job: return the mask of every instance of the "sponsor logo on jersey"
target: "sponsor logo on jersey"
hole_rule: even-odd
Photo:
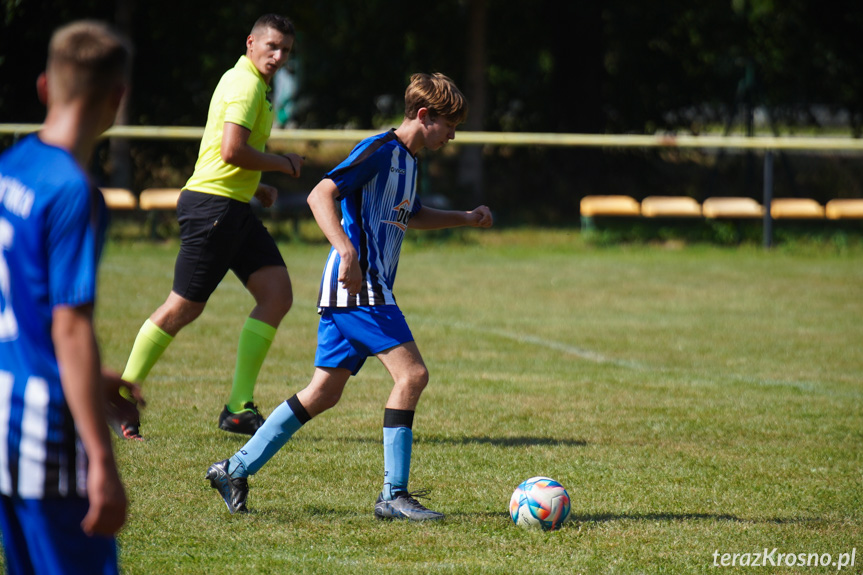
[[[406,231],[408,222],[410,217],[410,200],[404,200],[399,204],[392,208],[397,214],[394,220],[383,220],[382,223],[394,225],[404,231]]]

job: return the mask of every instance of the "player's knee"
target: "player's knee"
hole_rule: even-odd
[[[273,315],[279,317],[280,319],[285,317],[291,309],[293,301],[289,294],[286,298],[275,299],[271,302],[269,307]]]
[[[321,398],[320,404],[323,408],[323,410],[329,409],[333,407],[340,401],[341,395],[341,391],[336,392],[331,392],[324,394]]]
[[[279,301],[279,310],[283,316],[289,312],[292,307],[293,303],[293,297],[292,292],[289,287],[286,293],[283,293]]]
[[[429,372],[425,366],[420,365],[413,369],[407,376],[405,381],[405,385],[417,394],[421,393],[425,388],[429,381]]]
[[[293,304],[293,296],[290,282],[283,286],[272,286],[272,288],[262,293],[253,294],[258,301],[258,305],[267,310],[268,315],[281,319],[289,312]]]
[[[174,335],[179,331],[197,319],[202,313],[206,304],[178,298],[170,298],[151,316],[151,320],[158,326],[169,334]]]
[[[266,315],[273,321],[280,321],[290,311],[293,302],[291,297],[283,298],[279,298],[275,297],[260,303],[260,305]]]
[[[176,325],[180,328],[182,328],[190,324],[200,317],[203,311],[203,307],[198,307],[194,308],[184,308],[177,317]]]
[[[308,413],[313,417],[335,406],[339,401],[341,397],[341,390],[316,390],[314,393],[304,398],[302,402]]]

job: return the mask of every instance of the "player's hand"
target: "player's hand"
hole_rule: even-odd
[[[289,175],[296,178],[300,176],[305,159],[305,157],[294,153],[290,153],[282,155],[286,158],[288,164],[284,171]]]
[[[493,217],[490,209],[486,206],[482,205],[471,211],[467,212],[469,217],[469,225],[475,227],[490,228],[493,224]]]
[[[342,256],[340,264],[338,280],[348,292],[351,297],[356,296],[360,291],[363,281],[362,272],[360,268],[359,261],[354,253],[353,257],[349,256],[348,257]]]
[[[125,522],[126,518],[128,503],[124,488],[113,460],[109,462],[102,462],[95,460],[90,460],[88,470],[87,491],[89,503],[88,512],[80,524],[86,534],[91,535],[113,536],[119,531]]]
[[[258,187],[255,193],[255,196],[262,205],[263,207],[268,208],[273,206],[277,198],[278,194],[277,188],[267,184],[259,183]]]
[[[122,380],[117,372],[103,367],[102,372],[106,404],[106,417],[111,425],[140,420],[140,409],[146,405],[140,385]]]

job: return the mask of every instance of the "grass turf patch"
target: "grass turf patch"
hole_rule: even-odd
[[[231,568],[258,573],[572,573],[713,572],[715,553],[753,553],[777,547],[781,553],[844,553],[861,546],[863,411],[863,324],[863,250],[804,251],[694,246],[671,250],[648,246],[593,247],[569,231],[509,230],[462,234],[404,245],[396,293],[432,375],[417,413],[411,486],[432,488],[428,507],[448,514],[444,523],[427,525],[374,521],[371,509],[382,482],[381,422],[391,382],[385,370],[372,358],[348,386],[339,406],[311,421],[250,483],[249,516],[231,516],[203,477],[209,463],[233,455],[245,439],[216,430],[217,417],[229,392],[239,331],[254,302],[234,277],[226,278],[199,319],[179,334],[143,387],[150,404],[141,427],[148,441],[115,443],[132,504],[128,524],[119,537],[124,573],[205,573]],[[105,364],[121,369],[139,326],[170,292],[176,244],[110,243],[101,270],[97,321]],[[295,306],[282,324],[259,379],[255,397],[265,414],[305,385],[312,373],[317,321],[314,304],[327,245],[314,242],[281,245],[294,283]],[[564,483],[573,499],[571,518],[558,533],[531,532],[514,527],[506,514],[509,495],[524,478],[542,474]]]

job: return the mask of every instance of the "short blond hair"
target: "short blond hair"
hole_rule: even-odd
[[[445,75],[438,73],[432,74],[416,73],[411,76],[410,83],[405,92],[405,117],[409,119],[416,118],[419,109],[425,107],[431,112],[432,118],[440,116],[457,124],[463,123],[468,113],[468,104],[465,97],[453,81]]]
[[[131,49],[127,41],[106,24],[96,21],[85,20],[71,23],[56,30],[52,36],[48,51],[47,70],[53,97],[67,101],[77,98],[97,100],[106,96],[114,89],[126,81],[127,69],[131,54]]]

